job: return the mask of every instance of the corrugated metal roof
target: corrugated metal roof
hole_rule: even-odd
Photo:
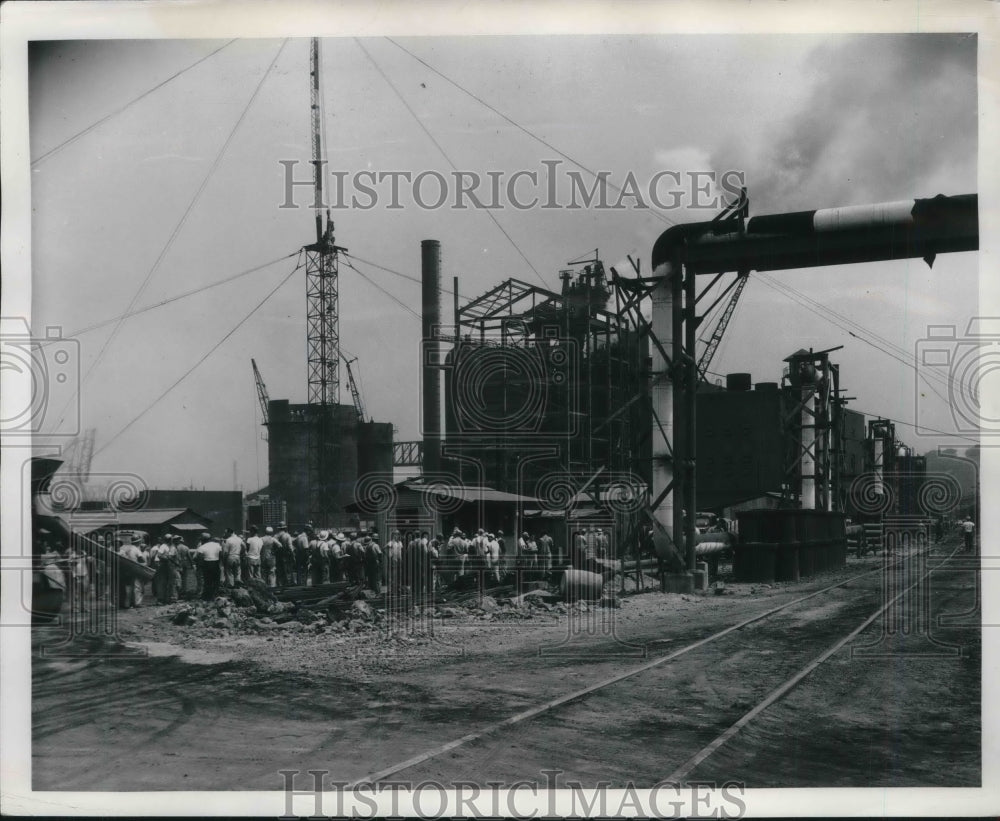
[[[407,482],[403,484],[406,488],[447,498],[459,499],[463,501],[474,501],[520,503],[538,503],[538,498],[509,493],[482,486],[449,485],[435,484],[424,486],[418,483]]]
[[[397,500],[397,509],[406,509],[419,505],[418,495],[429,495],[466,502],[506,503],[510,504],[525,503],[538,504],[539,500],[534,497],[518,495],[483,486],[450,485],[432,483],[424,486],[419,479],[408,479],[394,484]],[[366,509],[356,501],[344,506],[348,512]]]
[[[187,508],[164,508],[160,509],[147,509],[136,511],[122,511],[83,523],[90,531],[99,527],[115,525],[126,527],[137,525],[164,525],[185,514],[193,516],[203,521],[207,521],[206,517],[201,516]],[[72,516],[69,521],[74,528],[79,529]]]

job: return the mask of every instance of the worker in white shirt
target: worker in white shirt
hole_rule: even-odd
[[[251,526],[250,530],[250,534],[247,540],[247,546],[246,555],[249,578],[261,580],[261,551],[263,543],[263,539],[259,536],[258,531],[256,526]]]
[[[285,522],[280,522],[275,536],[276,546],[276,574],[278,586],[282,587],[300,583],[296,577],[294,549],[292,536],[287,531]]]
[[[403,544],[399,530],[393,530],[390,539],[385,543],[386,563],[385,579],[389,592],[399,593],[402,583]]]
[[[140,579],[123,567],[119,567],[118,580],[118,606],[124,609],[141,606],[142,598],[142,583]],[[132,561],[142,564],[146,563],[145,557],[140,549],[132,543],[132,535],[124,535],[124,543],[119,546],[119,554]]]
[[[72,583],[71,592],[77,610],[83,609],[85,602],[88,587],[89,575],[89,567],[88,556],[82,548],[75,546],[71,543],[65,556],[67,562]]]
[[[194,551],[189,548],[183,540],[182,535],[174,535],[172,539],[177,559],[176,565],[179,579],[178,583],[179,597],[185,599],[196,597],[199,593]]]
[[[311,552],[310,525],[303,528],[298,528],[293,541],[293,548],[296,576],[299,585],[305,585],[310,577],[310,560]],[[327,559],[327,568],[324,574],[328,580],[329,575],[328,558]]]
[[[223,549],[222,545],[211,537],[208,532],[202,532],[200,539],[200,544],[196,551],[203,578],[203,598],[210,601],[218,594],[221,572],[220,566]]]
[[[495,534],[491,532],[487,534],[487,548],[488,552],[487,557],[489,575],[499,583],[502,577],[500,543]]]
[[[234,587],[241,579],[241,560],[243,549],[242,539],[230,529],[227,529],[223,546],[223,552],[225,583],[226,587]]]
[[[974,542],[975,524],[970,517],[967,516],[961,524],[960,526],[963,533],[964,543],[964,550],[969,551],[973,550]]]
[[[339,532],[331,536],[333,537],[328,540],[330,555],[329,561],[330,565],[330,582],[338,582],[343,580],[346,561],[345,547],[346,537],[344,533]]]
[[[166,535],[161,542],[150,549],[150,562],[156,571],[153,580],[153,592],[159,604],[166,604],[176,600],[177,596],[174,575],[177,554],[170,537]]]
[[[320,585],[330,581],[329,568],[331,552],[330,547],[330,535],[328,531],[323,530],[318,533],[318,537],[313,543],[310,564],[310,578],[306,580],[308,585]]]
[[[451,574],[447,581],[454,583],[458,577],[465,575],[466,565],[468,554],[468,545],[461,530],[455,527],[447,545],[447,553],[449,560]]]
[[[270,588],[276,587],[276,572],[277,552],[278,546],[273,534],[274,532],[272,527],[269,526],[265,528],[265,534],[262,539],[261,558],[261,568],[262,576],[266,584]]]

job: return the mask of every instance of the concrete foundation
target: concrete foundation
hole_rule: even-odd
[[[695,572],[693,578],[694,589],[698,591],[704,591],[708,589],[709,581],[709,573],[707,563],[703,562],[697,562]]]

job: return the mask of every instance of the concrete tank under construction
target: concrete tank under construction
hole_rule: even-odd
[[[317,526],[346,523],[345,506],[354,501],[354,491],[358,478],[366,472],[386,470],[391,474],[393,455],[393,428],[390,423],[360,422],[355,407],[348,405],[291,404],[288,400],[270,400],[269,405],[269,492],[287,503],[288,525],[294,527],[311,522]],[[317,475],[311,467],[317,464],[327,465],[325,475]],[[325,459],[317,460],[317,449],[325,449]]]

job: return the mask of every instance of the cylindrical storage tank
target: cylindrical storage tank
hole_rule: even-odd
[[[760,531],[760,519],[756,511],[745,511],[737,514],[739,539],[733,550],[733,573],[737,580],[746,582],[749,571],[750,554],[747,548],[749,544],[759,542],[761,538]]]
[[[830,568],[829,545],[829,541],[826,535],[827,522],[821,511],[817,510],[812,510],[809,517],[811,519],[813,531],[813,538],[815,545],[815,552],[817,563],[817,570],[821,571],[825,571]]]
[[[739,581],[756,582],[775,582],[775,568],[777,548],[777,542],[753,542],[742,545],[745,553],[742,564],[744,575]]]
[[[741,542],[756,542],[761,540],[762,536],[762,520],[758,511],[747,511],[738,513],[738,529]]]
[[[812,510],[800,510],[798,515],[800,531],[803,543],[808,549],[813,574],[823,572],[824,564],[820,549],[820,541],[817,534],[816,521]]]
[[[846,519],[843,513],[838,512],[830,514],[833,524],[832,536],[834,540],[835,548],[834,553],[835,567],[839,569],[845,567],[846,563],[848,548],[846,529]]]
[[[774,393],[778,392],[778,383],[772,382],[762,382],[760,383],[756,383],[754,391],[768,393]]]
[[[843,567],[846,559],[846,534],[843,519],[837,512],[827,511],[827,536],[829,540],[829,546],[830,568],[838,569]]]
[[[838,546],[835,536],[834,526],[836,521],[829,511],[823,511],[822,518],[822,530],[824,543],[823,547],[825,556],[827,569],[832,569],[837,567],[837,558]]]
[[[730,391],[750,391],[752,383],[751,374],[747,373],[731,373],[726,375],[726,388]]]
[[[782,522],[785,517],[785,511],[779,510],[766,510],[761,512],[762,524],[762,541],[769,542],[780,542],[783,534],[783,527]]]
[[[775,575],[776,581],[790,581],[795,582],[800,580],[799,549],[795,516],[788,514],[795,511],[781,511],[785,514],[780,517],[780,539],[776,558]]]
[[[604,579],[600,574],[574,568],[568,568],[563,572],[560,587],[560,593],[565,601],[570,602],[579,600],[592,601],[600,600],[603,591]]]
[[[358,473],[359,479],[367,474],[377,473],[392,477],[393,471],[393,427],[391,423],[360,422],[357,426],[358,446]]]
[[[733,548],[732,569],[734,577],[738,581],[743,581],[746,574],[746,560],[748,555],[745,549],[745,544],[741,541],[735,544]]]
[[[796,534],[799,547],[799,562],[800,578],[804,578],[812,575],[818,571],[811,526],[807,518],[807,512],[800,510],[795,510],[794,515]]]
[[[831,531],[831,523],[830,518],[825,511],[816,510],[816,514],[824,565],[824,569],[829,570],[834,566],[833,548],[833,544],[830,533]]]
[[[334,410],[335,430],[340,445],[328,455],[328,462],[333,468],[331,478],[335,483],[330,508],[333,521],[317,524],[321,527],[335,525],[346,521],[345,507],[354,502],[358,471],[358,429],[357,416],[353,406],[345,405],[331,406]]]

